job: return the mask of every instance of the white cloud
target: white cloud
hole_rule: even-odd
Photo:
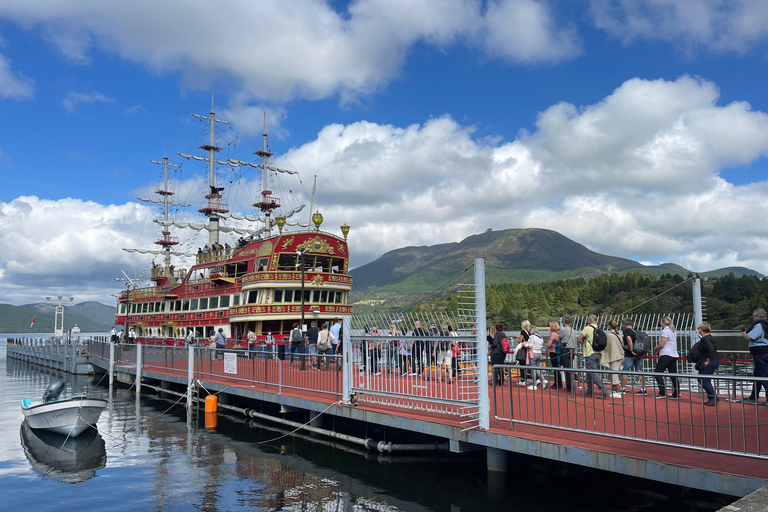
[[[330,226],[350,223],[354,264],[362,264],[390,249],[410,245],[428,245],[452,241],[492,228],[539,227],[554,229],[600,252],[633,258],[673,261],[701,270],[740,262],[768,274],[768,264],[761,260],[759,248],[768,243],[768,227],[756,226],[754,220],[768,214],[768,207],[762,199],[768,190],[768,181],[739,187],[727,182],[717,174],[725,166],[750,163],[768,152],[768,114],[753,111],[743,101],[717,106],[719,94],[713,83],[684,76],[673,82],[630,79],[599,103],[580,107],[557,103],[539,115],[536,131],[504,144],[472,139],[472,130],[446,116],[404,128],[362,122],[324,127],[317,139],[287,153],[292,164],[303,172],[320,175],[317,204],[333,206],[324,213]],[[725,232],[730,240],[754,240],[752,244],[723,243]]]
[[[9,59],[0,54],[0,98],[5,99],[30,99],[34,97],[33,81],[20,74],[14,74],[11,68]]]
[[[182,0],[159,2],[148,0],[97,2],[76,0],[63,3],[55,0],[6,0],[0,4],[0,16],[30,29],[41,30],[69,61],[87,65],[94,47],[145,66],[158,73],[179,73],[186,88],[207,89],[215,79],[229,84],[248,101],[282,103],[298,98],[313,100],[339,94],[343,102],[382,88],[398,76],[412,46],[420,41],[442,48],[463,42],[484,48],[492,58],[500,56],[514,62],[556,61],[571,57],[577,52],[574,30],[559,28],[544,0],[493,0],[483,13],[481,0],[354,0],[345,11],[336,10],[325,0],[263,0],[259,2],[210,2]]]
[[[492,0],[488,3],[487,12],[483,19],[486,30],[484,44],[490,54],[500,56],[515,62],[559,61],[573,57],[580,51],[575,26],[563,29],[557,27],[546,2],[531,0]]]
[[[78,105],[82,103],[88,104],[95,103],[114,103],[115,99],[106,96],[100,92],[86,93],[82,93],[70,91],[62,101],[62,105],[67,113],[74,113]]]
[[[146,108],[143,107],[139,105],[135,105],[126,109],[125,113],[129,115],[146,114],[147,112]]]
[[[754,162],[768,153],[768,115],[739,102],[718,106],[719,92],[713,83],[684,76],[674,81],[631,79],[596,104],[581,106],[555,104],[539,114],[535,130],[509,142],[474,138],[474,129],[446,116],[427,120],[424,124],[401,127],[364,122],[325,126],[315,139],[288,152],[278,166],[298,169],[304,177],[319,175],[315,204],[325,216],[325,230],[336,231],[343,222],[352,226],[349,238],[353,265],[361,265],[396,247],[454,242],[489,228],[537,227],[554,229],[598,252],[653,262],[671,261],[697,271],[740,264],[768,274],[768,226],[758,220],[768,217],[768,180],[738,186],[719,176],[722,168]],[[122,253],[121,247],[147,247],[155,231],[142,226],[152,215],[146,207],[134,204],[108,206],[71,199],[50,202],[29,196],[0,205],[0,270],[0,302],[12,302],[26,292],[32,275],[37,286],[79,296],[107,296],[117,289],[111,280],[121,270],[149,264],[149,258]],[[243,197],[245,186],[228,188],[224,200],[233,212],[250,214],[253,197]],[[175,187],[177,201],[203,197],[202,181],[190,176]],[[200,235],[179,235],[188,251],[199,246]],[[149,182],[139,196],[151,194],[156,188]],[[182,221],[193,222],[194,204]],[[306,223],[308,210],[297,219]]]
[[[702,47],[718,52],[745,52],[768,38],[768,3],[754,0],[617,0],[591,0],[592,15],[596,26],[627,42],[639,39],[648,39],[668,41],[678,45],[690,52]]]

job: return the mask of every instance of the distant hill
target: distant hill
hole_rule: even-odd
[[[688,275],[690,271],[675,263],[666,263],[656,266],[645,266],[636,261],[597,253],[555,231],[544,229],[509,229],[473,235],[460,242],[418,247],[406,247],[390,251],[374,261],[350,271],[354,279],[353,302],[377,299],[389,300],[422,294],[433,290],[465,268],[471,266],[475,258],[485,256],[486,266],[486,283],[490,285],[511,282],[525,283],[551,281],[580,277],[588,279],[607,273],[632,273],[637,272],[659,276],[666,274]],[[713,277],[733,272],[736,277],[743,275],[763,276],[755,271],[741,267],[730,267],[699,274],[705,277]]]
[[[711,278],[723,277],[733,273],[735,277],[740,277],[744,275],[752,276],[756,276],[762,279],[764,275],[754,270],[744,267],[734,266],[736,267],[727,267],[698,274],[702,277]]]
[[[45,303],[21,305],[15,306],[7,304],[0,304],[0,333],[48,333],[54,331],[55,304]],[[70,306],[65,306],[64,317],[64,329],[68,330],[77,324],[82,332],[100,332],[109,331],[114,323],[115,308],[96,302],[86,302]],[[29,328],[33,317],[37,317],[34,327]]]

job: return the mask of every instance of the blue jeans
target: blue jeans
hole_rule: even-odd
[[[716,396],[714,388],[712,384],[712,379],[698,379],[707,394],[708,399],[712,400],[716,399]],[[699,370],[699,374],[706,375],[713,375],[721,363],[719,359],[717,360],[711,360],[709,364],[703,367]]]
[[[642,356],[628,356],[630,357],[625,356],[624,361],[623,371],[629,371],[633,369],[633,367],[635,371],[642,371],[643,367],[642,362]]]
[[[611,393],[606,389],[602,379],[602,375],[593,373],[587,371],[585,382],[586,386],[584,396],[591,396],[593,392],[593,384],[596,385],[601,392],[603,396],[609,396]],[[584,359],[585,363],[585,367],[587,370],[592,369],[598,369],[598,364],[601,358],[601,354],[597,353],[594,353]]]
[[[766,397],[768,400],[768,354],[758,355],[753,356],[754,368],[754,376],[764,378],[763,382],[756,383],[753,386],[752,392],[749,398],[755,400],[759,399],[760,391],[761,388],[765,389],[766,393]]]
[[[294,353],[297,353],[299,358],[302,363],[304,362],[303,356],[304,352],[304,344],[291,344],[290,349],[290,364],[292,364],[294,359]]]

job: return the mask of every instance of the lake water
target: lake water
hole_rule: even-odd
[[[68,392],[88,392],[91,396],[108,398],[108,389],[95,378],[66,376],[6,358],[5,335],[0,335],[0,387],[3,391],[0,412],[0,487],[3,491],[0,510],[117,512],[136,511],[324,510],[329,511],[526,511],[545,512],[673,510],[677,511],[716,510],[732,502],[735,498],[521,456],[510,457],[510,471],[505,474],[486,473],[484,452],[435,456],[376,456],[353,447],[307,436],[280,438],[285,432],[238,416],[219,415],[217,428],[206,430],[203,419],[188,427],[185,406],[144,393],[138,406],[133,391],[121,386],[115,389],[110,408],[101,415],[96,432],[79,436],[77,451],[61,444],[64,438],[47,436],[25,428],[19,402],[24,397],[40,397],[51,379],[61,375],[68,383]]]

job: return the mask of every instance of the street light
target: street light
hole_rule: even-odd
[[[301,267],[301,320],[300,329],[303,331],[305,319],[305,272],[304,255],[310,249],[306,248],[305,249],[297,250],[296,252],[299,257],[299,263]],[[305,365],[305,358],[303,354],[304,348],[302,339],[302,345],[300,355],[300,361],[301,363],[300,370],[306,370]]]

